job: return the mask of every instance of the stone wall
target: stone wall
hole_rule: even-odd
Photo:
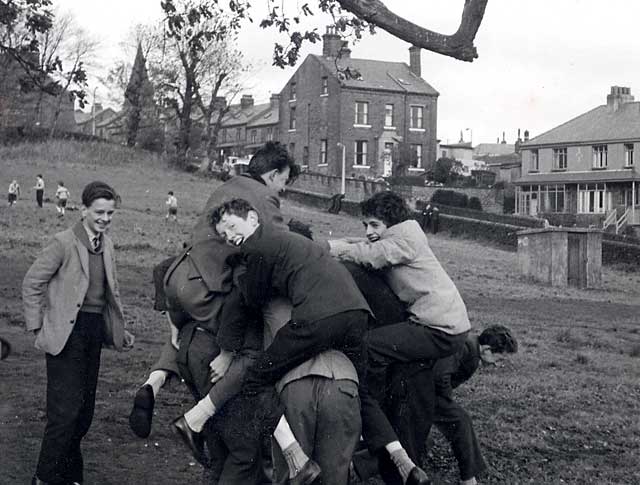
[[[303,172],[292,187],[298,190],[331,196],[341,192],[341,177]],[[503,214],[503,191],[495,189],[471,188],[449,188],[467,194],[469,198],[476,197],[480,200],[484,211],[499,214]],[[380,191],[386,190],[388,185],[383,182],[346,178],[346,200],[359,202]],[[401,186],[392,186],[391,189],[403,195],[411,207],[415,207],[416,200],[429,201],[439,187]]]

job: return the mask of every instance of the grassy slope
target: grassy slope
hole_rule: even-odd
[[[516,275],[516,254],[440,234],[430,239],[433,249],[462,292],[475,328],[499,322],[512,326],[521,342],[521,352],[496,369],[482,369],[457,394],[474,419],[490,470],[482,483],[639,483],[640,421],[640,273],[624,273],[605,267],[602,290],[559,289],[529,284]],[[129,327],[137,336],[136,349],[124,354],[104,352],[94,425],[85,441],[87,482],[96,484],[125,483],[180,483],[199,479],[200,472],[169,432],[167,424],[189,405],[189,398],[179,384],[170,387],[160,400],[153,432],[149,440],[135,439],[126,424],[131,399],[166,334],[162,319],[151,310],[150,266],[179,248],[214,184],[186,174],[168,171],[161,160],[123,148],[104,144],[58,143],[0,148],[0,187],[4,191],[13,177],[18,179],[24,191],[19,204],[10,211],[0,203],[0,332],[14,341],[14,356],[0,364],[0,483],[27,483],[35,463],[44,422],[44,359],[21,329],[20,280],[47,237],[76,220],[79,212],[70,211],[65,222],[56,219],[53,204],[45,204],[44,211],[36,211],[32,187],[36,173],[43,173],[51,197],[57,179],[63,179],[72,193],[72,202],[78,203],[79,193],[87,182],[98,178],[112,183],[121,194],[124,202],[114,223],[113,236],[119,249],[119,272]],[[285,213],[312,224],[317,239],[361,232],[361,225],[353,218],[323,213],[286,201]],[[446,483],[456,483],[455,464],[445,444],[436,436],[435,446],[424,465],[441,475]],[[179,225],[164,223],[166,191],[175,190],[181,208]]]

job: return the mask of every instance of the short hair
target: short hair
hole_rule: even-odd
[[[285,146],[278,142],[273,141],[269,141],[256,151],[250,160],[247,171],[252,177],[258,177],[275,169],[281,172],[289,166],[290,172],[287,184],[291,183],[296,179],[300,172],[300,167],[296,164],[294,160],[290,155]]]
[[[42,174],[37,174],[36,176],[40,178],[43,178]]]
[[[374,217],[381,220],[389,227],[405,221],[411,218],[411,212],[409,208],[402,197],[395,193],[390,191],[385,191],[376,193],[371,197],[360,204],[362,215],[366,217]]]
[[[289,231],[303,236],[313,241],[313,235],[311,225],[303,222],[299,220],[292,218],[287,224]]]
[[[211,212],[209,218],[210,225],[215,228],[225,214],[230,215],[235,215],[244,219],[247,219],[249,211],[253,211],[257,213],[256,209],[246,200],[237,198],[235,199],[229,200],[214,208]]]
[[[100,181],[93,181],[84,187],[81,197],[82,204],[86,207],[90,207],[95,200],[100,199],[112,200],[119,204],[120,198],[113,188],[109,185]]]
[[[174,195],[174,192],[173,191],[169,191],[168,194],[169,195]]]
[[[64,186],[64,182],[63,181],[59,181],[58,184],[59,185],[63,187]]]
[[[478,340],[479,344],[489,346],[492,352],[497,353],[517,353],[518,345],[517,341],[510,330],[506,326],[496,324],[488,327],[479,335]]]

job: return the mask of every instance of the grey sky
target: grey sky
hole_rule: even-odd
[[[639,96],[640,64],[636,61],[640,48],[640,41],[635,34],[640,13],[640,4],[629,0],[489,0],[485,17],[475,42],[481,57],[470,64],[424,51],[422,55],[422,77],[439,91],[438,137],[444,142],[458,142],[461,129],[468,142],[473,130],[473,143],[494,142],[506,131],[507,142],[514,142],[518,128],[527,129],[535,136],[604,102],[611,85],[630,86],[633,94]],[[133,24],[160,19],[160,0],[53,0],[63,9],[71,10],[82,24],[104,42],[104,65],[119,55],[118,44]],[[258,102],[267,100],[271,92],[278,92],[295,69],[282,70],[271,66],[271,51],[278,34],[273,30],[261,30],[255,25],[249,25],[241,32],[240,48],[254,68],[246,83],[248,93],[252,93]],[[457,28],[464,0],[387,0],[390,9],[425,27],[449,34]],[[380,31],[375,36],[369,37],[352,47],[352,57],[408,62],[408,44]],[[266,8],[266,0],[255,0],[253,17],[257,20]],[[298,0],[285,0],[283,5],[293,11],[305,2]],[[326,21],[318,17],[310,19],[322,34]],[[307,46],[304,55],[321,52],[321,44]]]

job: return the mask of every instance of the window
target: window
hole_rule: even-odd
[[[321,139],[320,142],[320,153],[319,164],[321,165],[325,165],[328,163],[327,160],[327,139]]]
[[[269,141],[273,140],[273,127],[270,127],[266,128],[266,140]]]
[[[356,102],[355,107],[355,125],[368,125],[368,102]]]
[[[410,106],[410,129],[424,129],[423,117],[424,107],[422,106]]]
[[[355,142],[354,165],[367,166],[367,140],[357,140]]]
[[[539,153],[537,149],[531,150],[531,156],[530,171],[539,171]]]
[[[220,139],[222,142],[222,143],[226,142],[227,135],[227,131],[226,128],[222,128],[220,132]]]
[[[422,144],[412,144],[411,146],[412,158],[410,162],[410,168],[422,168]]]
[[[625,166],[633,166],[634,164],[634,144],[625,144],[624,146],[625,160]]]
[[[605,213],[607,205],[606,201],[608,196],[605,184],[578,184],[578,213]]]
[[[289,100],[291,101],[296,100],[296,82],[291,82],[290,87],[290,93]]]
[[[328,95],[328,78],[327,76],[323,76],[321,80],[321,95]]]
[[[255,129],[254,128],[251,132],[251,143],[256,143],[257,141],[257,130]]]
[[[596,145],[592,147],[593,153],[593,168],[606,168],[607,166],[608,150],[607,145]]]
[[[289,143],[288,150],[291,157],[294,157],[295,153],[295,143]]]
[[[553,169],[560,170],[567,170],[567,148],[554,148],[553,151]]]
[[[554,185],[549,185],[543,188],[542,194],[541,208],[540,212],[560,213],[565,212],[565,185],[561,184]]]
[[[296,130],[296,108],[291,106],[290,111],[289,126],[289,130]]]
[[[303,148],[302,163],[303,166],[308,166],[309,164],[309,150],[308,146],[304,146]]]
[[[392,104],[386,104],[385,107],[385,119],[384,126],[387,127],[393,127],[394,125],[394,105]]]
[[[236,128],[236,140],[241,140],[242,131],[241,128]]]

